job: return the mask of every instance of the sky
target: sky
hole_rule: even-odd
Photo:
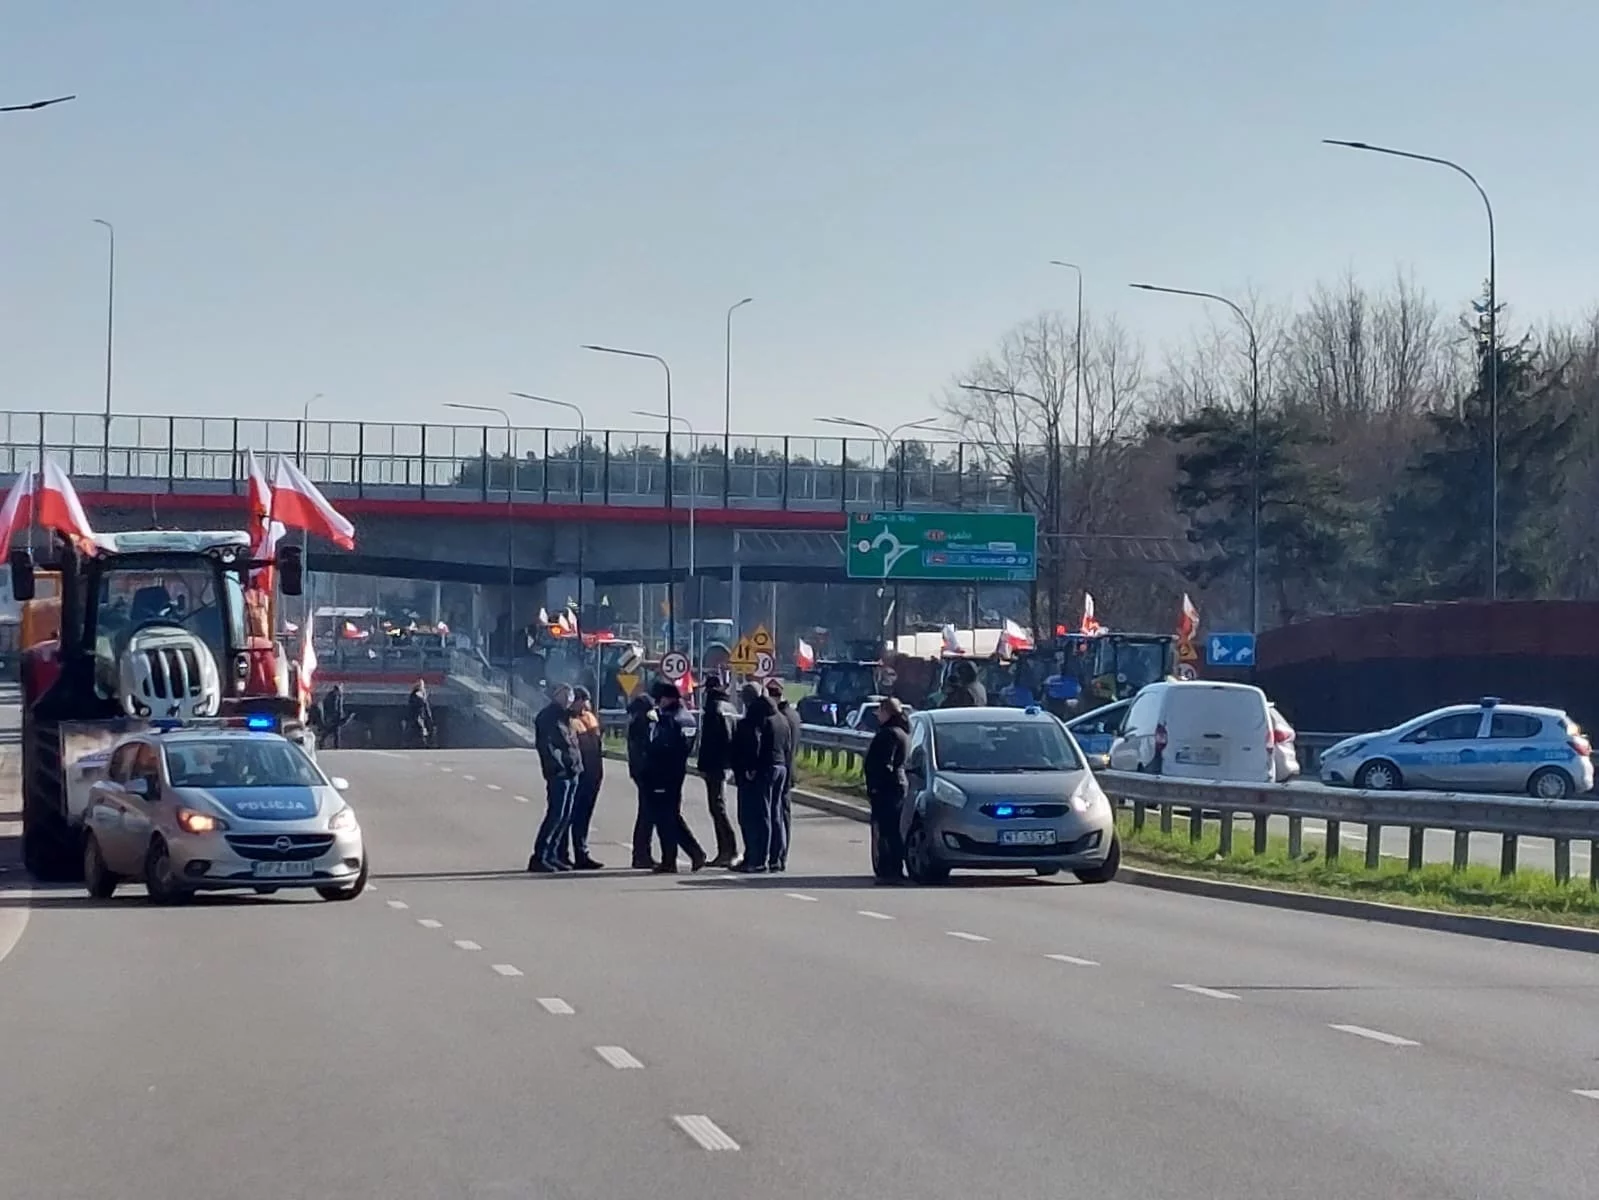
[[[0,104],[76,92],[74,103],[0,118],[0,409],[99,412],[103,397],[108,220],[117,231],[114,405],[120,413],[296,417],[315,395],[315,415],[365,421],[467,422],[446,401],[510,406],[519,425],[572,424],[568,414],[505,397],[518,389],[579,403],[590,428],[654,428],[632,412],[661,408],[662,376],[654,364],[583,352],[586,341],[640,349],[671,361],[676,410],[702,432],[722,429],[725,310],[750,295],[733,321],[733,431],[826,434],[816,417],[840,415],[887,424],[928,416],[948,383],[1016,324],[1047,308],[1072,313],[1076,281],[1048,259],[1081,263],[1090,312],[1116,316],[1160,357],[1213,319],[1200,302],[1129,291],[1131,280],[1284,300],[1347,272],[1377,284],[1403,269],[1440,302],[1463,307],[1487,272],[1485,213],[1466,181],[1443,169],[1321,146],[1321,137],[1361,139],[1458,159],[1475,171],[1496,205],[1500,293],[1516,319],[1580,318],[1599,298],[1593,199],[1599,192],[1599,101],[1591,84],[1599,7],[1585,0],[1140,0],[875,0],[860,2],[421,0],[0,0]]]

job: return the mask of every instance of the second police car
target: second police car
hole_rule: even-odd
[[[1393,728],[1346,738],[1321,754],[1320,777],[1325,784],[1375,790],[1410,788],[1528,794],[1541,799],[1562,799],[1592,791],[1595,779],[1589,740],[1565,712],[1556,709],[1503,703],[1489,696],[1476,704],[1446,707],[1418,716]]]

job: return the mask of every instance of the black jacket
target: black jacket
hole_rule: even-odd
[[[338,727],[345,723],[346,712],[343,691],[339,686],[335,685],[325,696],[322,703],[322,712],[323,720],[331,727]]]
[[[941,708],[972,707],[987,707],[986,690],[981,682],[974,680],[969,683],[955,683],[949,688],[940,704]]]
[[[903,798],[909,788],[904,769],[909,755],[910,739],[908,722],[902,714],[891,719],[876,730],[863,759],[863,773],[868,794],[874,796]]]
[[[803,730],[803,722],[798,713],[797,709],[786,700],[779,700],[776,705],[778,715],[787,723],[789,730],[789,741],[785,765],[787,770],[786,790],[791,791],[795,785],[795,763],[800,746]]]
[[[787,766],[792,755],[793,733],[789,723],[764,695],[758,697],[747,706],[733,734],[733,769],[738,779],[748,781],[763,775],[769,775],[778,767]]]
[[[535,745],[545,780],[574,779],[580,774],[582,764],[580,746],[572,724],[570,710],[552,702],[539,711],[534,720]]]
[[[734,719],[729,702],[724,696],[718,694],[708,700],[702,713],[697,762],[698,771],[706,775],[717,776],[727,771],[731,764],[731,753]]]
[[[430,703],[425,695],[419,691],[413,689],[410,693],[407,701],[408,709],[408,717],[412,725],[422,728],[432,728],[434,722]],[[324,721],[327,722],[327,715],[324,711]]]
[[[659,708],[651,725],[644,763],[644,782],[651,789],[668,791],[681,788],[687,773],[693,746],[693,719],[681,707]]]
[[[626,734],[628,769],[630,778],[637,784],[643,783],[650,736],[653,728],[654,701],[648,696],[638,696],[628,703],[629,721]]]

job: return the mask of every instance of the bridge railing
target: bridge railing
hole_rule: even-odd
[[[659,432],[520,427],[271,419],[120,415],[12,411],[0,412],[0,476],[13,475],[47,452],[88,490],[243,493],[247,452],[290,455],[331,495],[498,501],[510,491],[515,501],[657,506],[666,504],[665,436]],[[874,437],[750,436],[715,433],[673,437],[671,478],[674,507],[834,510],[904,506],[999,510],[1015,507],[1014,487],[986,448],[971,442],[904,442],[891,457]]]

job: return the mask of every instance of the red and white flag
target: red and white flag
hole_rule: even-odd
[[[273,519],[273,499],[271,485],[252,449],[246,452],[246,478],[249,513],[247,529],[252,559],[265,560],[273,559],[279,541],[287,531],[281,521]],[[266,567],[256,572],[251,580],[254,586],[269,593],[273,588],[272,568]]]
[[[797,643],[795,655],[795,665],[799,670],[804,671],[813,669],[815,665],[815,656],[813,648],[801,637]]]
[[[300,529],[323,537],[350,551],[355,546],[355,530],[353,524],[333,507],[316,486],[287,458],[278,455],[271,482],[271,520],[286,527]]]
[[[19,532],[27,528],[32,520],[33,503],[37,472],[31,465],[20,474],[7,494],[4,503],[0,508],[0,561],[9,554],[12,539]]]
[[[301,651],[298,672],[298,688],[302,712],[308,711],[313,699],[314,678],[318,663],[313,641],[313,616],[308,614],[301,635]]]
[[[1005,619],[1001,637],[1002,644],[1011,651],[1030,650],[1034,648],[1034,642],[1028,632],[1011,619]]]
[[[71,480],[53,459],[46,457],[43,462],[36,500],[38,524],[56,530],[71,540],[82,553],[94,553],[98,547],[97,538],[90,525]]]
[[[1080,632],[1085,635],[1093,636],[1102,632],[1102,627],[1096,617],[1094,601],[1092,595],[1085,592],[1082,619],[1080,627]]]
[[[1178,642],[1191,645],[1199,627],[1200,617],[1199,611],[1185,591],[1182,597],[1181,609],[1177,629]]]

